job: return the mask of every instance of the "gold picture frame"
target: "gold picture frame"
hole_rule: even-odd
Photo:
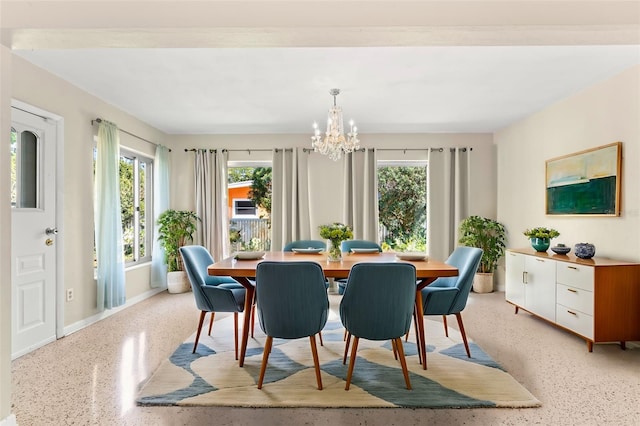
[[[546,184],[546,197],[545,207],[547,215],[580,215],[603,216],[620,216],[620,208],[622,147],[622,142],[615,142],[606,145],[547,160],[545,172]]]

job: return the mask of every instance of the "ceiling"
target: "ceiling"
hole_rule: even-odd
[[[336,103],[343,108],[345,121],[353,117],[361,133],[474,132],[493,132],[640,62],[640,48],[636,46],[506,46],[500,47],[480,46],[473,47],[301,48],[149,49],[76,49],[16,51],[18,55],[164,132],[171,134],[298,133],[311,133],[314,120],[323,126],[332,100],[328,89],[342,89]]]
[[[168,134],[311,133],[314,120],[323,127],[332,100],[329,89],[342,89],[336,103],[344,109],[345,120],[354,119],[360,133],[493,132],[640,63],[640,2],[590,0],[577,9],[575,2],[556,0],[552,2],[532,1],[364,1],[341,2],[340,14],[335,13],[333,0],[277,1],[210,1],[206,2],[152,1],[123,2],[89,1],[84,2],[66,1],[3,1],[0,40],[16,54]]]

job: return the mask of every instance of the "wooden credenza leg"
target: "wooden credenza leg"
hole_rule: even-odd
[[[518,314],[519,310],[519,307],[517,306],[515,306],[515,312],[513,313]]]
[[[588,352],[592,352],[593,350],[593,342],[588,340],[587,342]]]
[[[621,341],[620,344],[620,346],[622,350],[626,350],[626,341]]]

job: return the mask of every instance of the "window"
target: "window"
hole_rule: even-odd
[[[389,248],[400,250],[422,251],[426,249],[426,162],[420,161],[403,161],[401,162],[378,162],[378,169],[379,235],[380,241]]]
[[[153,190],[153,160],[128,150],[120,148],[119,177],[123,240],[123,249],[127,266],[132,266],[136,264],[150,261],[153,244],[152,236],[153,224],[152,198]],[[94,172],[97,152],[94,148]],[[147,231],[147,223],[152,227]],[[98,265],[96,260],[94,266]]]
[[[271,171],[270,162],[229,162],[228,173],[229,225],[229,233],[232,250],[269,250],[271,238],[270,218],[271,204]]]
[[[38,136],[29,130],[19,131],[12,127],[11,130],[10,165],[11,171],[11,206],[14,208],[40,208],[40,184],[39,180],[40,142]]]
[[[233,218],[241,217],[252,218],[257,218],[257,209],[253,201],[249,199],[233,199]]]
[[[152,226],[152,204],[151,200],[152,188],[153,163],[151,159],[133,153],[121,148],[120,165],[120,184],[122,223],[125,260],[129,264],[150,261],[152,245],[152,232],[147,232],[147,218],[151,218]]]

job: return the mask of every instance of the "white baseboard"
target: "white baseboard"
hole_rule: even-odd
[[[166,291],[166,288],[158,288],[156,289],[152,289],[135,297],[130,299],[123,305],[116,308],[106,310],[100,313],[79,321],[68,326],[64,327],[64,335],[66,336],[71,334],[121,311],[153,296],[163,291]],[[1,423],[0,426],[4,426]]]
[[[17,423],[16,418],[14,414],[12,414],[10,415],[4,419],[0,420],[0,426],[17,426]]]

